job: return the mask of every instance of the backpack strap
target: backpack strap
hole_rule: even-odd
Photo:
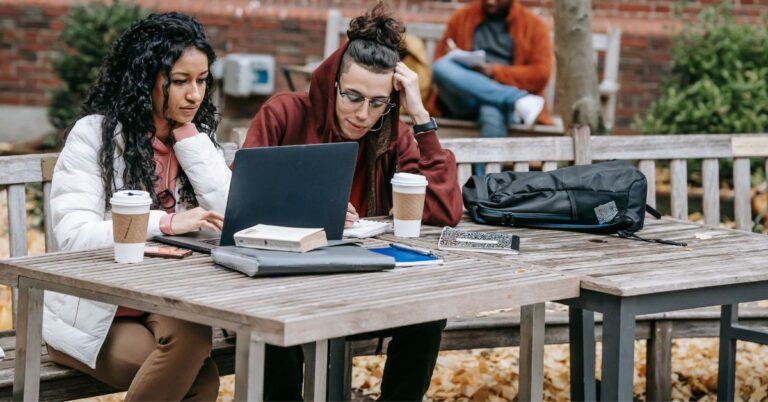
[[[487,184],[484,176],[480,176],[474,175],[469,178],[474,182],[477,194],[479,200],[489,200],[489,196]]]
[[[654,208],[648,205],[646,205],[645,210],[646,208],[646,212],[647,212],[657,219],[661,219],[662,216],[660,212]]]
[[[622,238],[654,243],[684,247],[687,246],[687,243],[673,241],[669,240],[659,239],[649,239],[641,237],[633,233],[625,231],[617,231],[618,235]]]

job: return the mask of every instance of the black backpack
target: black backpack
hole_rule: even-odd
[[[463,187],[464,204],[473,220],[477,223],[549,229],[573,230],[607,234],[616,233],[622,237],[644,240],[633,233],[642,229],[646,210],[658,219],[662,216],[655,209],[646,205],[647,185],[645,176],[627,161],[614,160],[590,165],[579,165],[546,172],[503,172],[471,177]],[[653,242],[680,245],[682,244],[653,238]]]

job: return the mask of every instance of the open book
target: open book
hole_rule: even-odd
[[[345,237],[363,238],[375,236],[385,233],[391,230],[391,225],[386,222],[360,219],[352,226],[344,230],[343,235]]]
[[[327,240],[325,232],[322,228],[304,228],[288,227],[259,224],[239,231],[234,234],[234,238],[236,246],[262,249],[283,251],[306,252],[313,249],[327,245]]]
[[[468,51],[460,49],[453,49],[444,56],[454,60],[468,67],[474,67],[486,63],[486,54],[484,50],[480,50]]]

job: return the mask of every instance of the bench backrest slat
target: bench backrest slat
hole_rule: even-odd
[[[0,158],[0,185],[40,182],[42,181],[41,155],[21,155],[21,156],[5,157]]]
[[[530,167],[528,162],[516,162],[513,167],[513,171],[518,172],[526,172],[530,171]],[[501,171],[501,169],[498,170]]]
[[[462,138],[442,139],[441,143],[452,150],[458,163],[487,162],[525,162],[541,160],[552,161],[570,161],[574,160],[573,151],[573,138],[565,136],[556,137],[528,137],[506,138],[472,139]]]
[[[502,163],[492,162],[490,163],[486,163],[485,165],[487,174],[488,173],[498,173],[502,171]]]
[[[655,159],[660,160],[683,159],[722,158],[732,158],[732,151],[731,138],[738,135],[698,134],[691,134],[687,135],[653,135],[631,136],[593,136],[590,140],[590,148],[593,160],[622,159],[635,160],[642,159]],[[753,133],[748,135],[754,137]]]
[[[556,161],[544,161],[542,165],[542,171],[549,171],[556,170],[558,167],[558,165]]]
[[[645,159],[638,162],[637,167],[645,176],[645,179],[648,183],[648,195],[645,199],[645,203],[655,208],[656,206],[656,161],[652,160]]]
[[[718,159],[712,158],[708,158],[702,161],[703,200],[703,211],[705,223],[711,225],[716,225],[719,223],[720,211],[720,191],[719,168],[719,163]]]
[[[747,158],[736,158],[733,160],[734,204],[734,216],[737,229],[750,230],[752,226],[751,210],[750,173],[750,160]]]
[[[54,252],[59,250],[53,234],[51,205],[50,201],[51,195],[51,182],[43,182],[43,206],[42,206],[44,215],[45,247],[46,252]]]
[[[11,257],[27,256],[27,237],[26,214],[26,190],[24,184],[12,184],[7,187],[7,193],[9,225],[9,252]]]
[[[674,159],[670,162],[671,184],[671,213],[672,217],[679,219],[687,220],[688,216],[688,209],[687,174],[687,164],[685,159]]]

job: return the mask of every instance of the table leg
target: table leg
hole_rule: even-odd
[[[264,389],[265,359],[265,343],[257,341],[252,337],[251,328],[238,328],[237,333],[235,371],[235,390],[234,401],[263,401]]]
[[[40,362],[42,338],[42,328],[43,290],[29,287],[23,278],[19,280],[18,301],[18,319],[16,337],[16,347],[15,370],[13,388],[13,401],[39,401],[40,369]]]
[[[651,337],[647,342],[646,376],[647,380],[646,385],[646,401],[667,401],[671,400],[671,378],[672,374],[671,363],[672,331],[673,323],[669,320],[658,320],[653,322],[651,329],[652,333]]]
[[[633,392],[634,348],[635,316],[629,309],[625,308],[619,299],[608,303],[603,315],[603,336],[601,401],[632,401]]]
[[[595,342],[594,319],[594,312],[573,307],[569,307],[569,326],[571,374],[571,397],[572,401],[592,401],[596,400],[595,362]]]
[[[737,338],[732,336],[732,325],[738,322],[738,304],[721,306],[720,336],[719,343],[718,382],[717,401],[733,401],[735,393],[735,376],[736,354]]]
[[[315,401],[322,402],[326,401],[328,360],[328,339],[303,345],[305,362],[304,389],[304,401]]]
[[[545,306],[543,302],[537,304],[522,306],[521,310],[520,331],[519,390],[518,401],[543,401],[543,367],[544,345],[545,315]]]
[[[352,363],[351,348],[351,343],[347,342],[345,337],[329,340],[329,355],[328,386],[327,399],[331,401],[345,401],[350,400],[351,390],[351,367]]]

